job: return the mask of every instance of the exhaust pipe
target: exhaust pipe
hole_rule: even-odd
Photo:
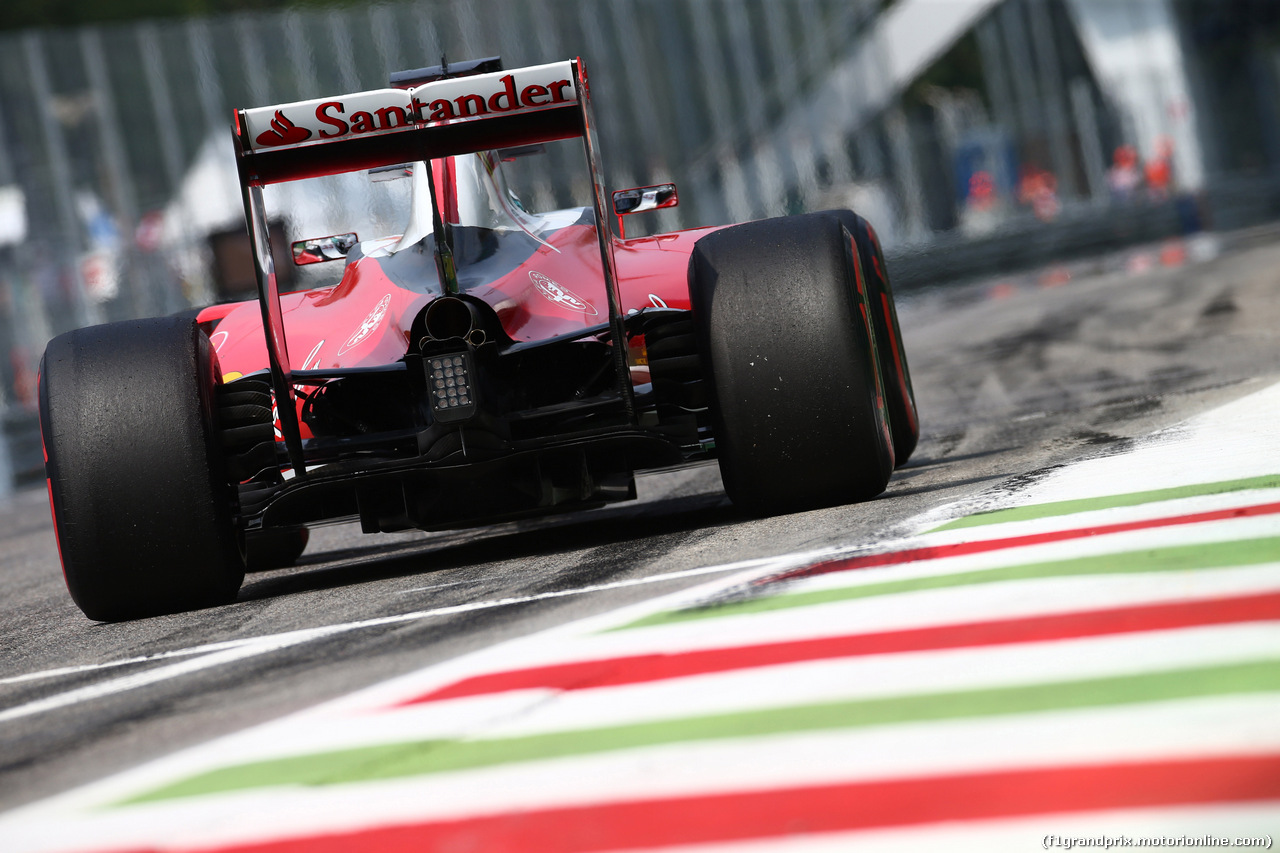
[[[426,335],[419,343],[420,350],[427,342],[455,339],[464,339],[473,346],[480,346],[488,338],[480,322],[481,318],[475,307],[465,300],[450,296],[443,296],[433,301],[427,306],[423,320]]]

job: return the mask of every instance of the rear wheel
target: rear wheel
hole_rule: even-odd
[[[772,514],[870,499],[884,490],[894,465],[893,446],[864,286],[857,276],[851,236],[836,215],[813,214],[742,224],[709,235],[697,243],[690,259],[690,287],[698,342],[710,388],[717,453],[727,493],[734,503],[755,514]]]
[[[169,317],[129,321],[75,330],[50,341],[40,367],[40,412],[52,513],[67,586],[76,604],[92,619],[110,621],[165,614],[233,601],[245,574],[233,521],[234,491],[228,482],[215,419],[216,358],[208,339],[191,318]]]
[[[919,423],[905,350],[899,325],[893,293],[879,240],[873,228],[864,218],[849,210],[837,210],[829,212],[838,217],[854,239],[862,272],[867,284],[870,315],[873,324],[894,442],[896,467],[903,465],[912,454],[918,441]]]

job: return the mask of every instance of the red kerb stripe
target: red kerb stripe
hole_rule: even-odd
[[[845,657],[1045,641],[1240,622],[1280,619],[1280,593],[1262,594],[967,623],[664,654],[649,654],[570,663],[485,674],[466,679],[400,703],[404,705],[524,689],[578,690],[632,684],[755,667]]]
[[[803,836],[808,834],[1100,810],[1280,800],[1280,754],[1139,763],[1042,768],[620,802],[507,813],[455,820],[375,828],[347,833],[282,839],[259,844],[201,849],[226,853],[338,853],[342,851],[403,852],[473,850],[488,853],[570,853]],[[1027,841],[1028,848],[1039,844],[1039,837]]]
[[[1272,503],[1155,519],[1144,520],[1003,538],[908,549],[841,559],[802,568],[760,580],[764,584],[858,569],[901,564],[918,561],[975,554],[1007,549],[1145,529],[1192,524],[1279,513],[1280,502]]]

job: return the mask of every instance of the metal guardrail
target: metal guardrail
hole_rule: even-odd
[[[1120,207],[1092,208],[1045,223],[1032,219],[984,237],[944,234],[924,245],[901,246],[885,253],[896,291],[908,291],[948,285],[980,277],[1012,273],[1047,264],[1200,231],[1203,221],[1199,200],[1186,195],[1179,198]]]
[[[1280,178],[1231,176],[1212,179],[1201,194],[1179,196],[1161,201],[1146,201],[1103,207],[1085,207],[1066,212],[1049,224],[1031,218],[986,237],[945,233],[922,245],[896,247],[885,252],[896,290],[908,291],[953,284],[978,277],[1012,273],[1043,265],[1208,230],[1219,232],[1236,231],[1280,219]]]

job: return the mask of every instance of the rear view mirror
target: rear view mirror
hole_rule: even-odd
[[[678,206],[678,196],[675,184],[667,184],[615,191],[612,196],[615,214],[621,216],[664,208]]]
[[[618,218],[619,236],[625,240],[625,228],[622,217],[636,213],[678,206],[678,196],[675,183],[664,184],[616,191],[612,195],[614,211]]]
[[[355,232],[293,242],[292,253],[294,264],[299,266],[343,259],[358,242],[358,235]]]

